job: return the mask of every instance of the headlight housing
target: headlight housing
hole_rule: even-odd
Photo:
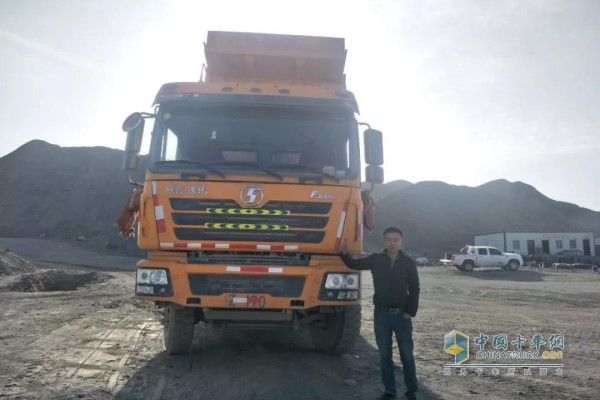
[[[166,285],[168,284],[168,280],[167,271],[164,269],[156,269],[138,268],[137,275],[136,279],[137,283],[145,284]]]
[[[358,289],[360,280],[358,274],[344,274],[332,273],[327,275],[325,285],[325,289]]]
[[[136,295],[172,296],[172,287],[171,285],[169,271],[163,268],[146,268],[142,267],[137,269],[136,276]]]
[[[319,293],[319,299],[329,301],[355,301],[360,299],[360,274],[356,273],[327,273],[324,279],[323,285]]]

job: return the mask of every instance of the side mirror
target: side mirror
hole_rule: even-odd
[[[128,132],[136,128],[139,124],[143,122],[143,118],[141,114],[142,113],[136,112],[128,116],[123,123],[122,128],[124,132]]]
[[[384,171],[382,167],[377,165],[368,165],[365,170],[366,174],[366,181],[372,183],[380,184],[383,183],[384,179]]]
[[[143,137],[145,123],[141,113],[133,113],[125,120],[122,127],[125,132],[127,132],[127,137],[125,149],[125,153],[139,153],[141,150],[141,145]]]
[[[365,162],[370,165],[382,166],[384,162],[383,157],[383,149],[382,132],[377,130],[371,129],[367,129],[364,133]]]

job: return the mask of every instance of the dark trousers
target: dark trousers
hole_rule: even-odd
[[[417,385],[416,368],[413,353],[412,326],[412,320],[404,318],[401,312],[394,313],[386,310],[375,308],[374,324],[376,340],[380,355],[380,362],[382,381],[386,392],[391,393],[396,393],[396,386],[393,359],[392,346],[393,333],[395,334],[398,345],[401,360],[403,368],[404,380],[408,393],[415,393],[417,390]]]

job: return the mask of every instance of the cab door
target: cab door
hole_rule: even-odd
[[[490,265],[499,266],[501,266],[507,264],[506,256],[499,250],[495,248],[490,248],[488,249],[489,253]]]
[[[486,266],[490,265],[489,253],[487,248],[477,248],[476,251],[477,260],[476,264],[479,266]]]

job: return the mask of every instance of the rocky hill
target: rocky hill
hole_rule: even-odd
[[[83,246],[123,253],[136,253],[134,240],[126,241],[118,237],[115,220],[132,189],[128,182],[128,175],[121,170],[122,151],[103,147],[80,148],[64,148],[37,140],[28,143],[0,159],[0,211],[0,237],[19,237],[70,240],[84,236]],[[455,186],[440,182],[428,182],[412,183],[399,180],[376,186],[372,194],[377,202],[376,217],[377,231],[366,236],[370,248],[381,247],[381,232],[386,226],[397,225],[406,232],[406,248],[416,254],[426,253],[434,257],[457,250],[472,239],[472,234],[499,231],[600,231],[600,213],[548,198],[531,186],[520,182],[493,181],[477,187]]]
[[[121,170],[123,151],[100,147],[76,148],[63,148],[38,140],[27,143],[11,153],[0,159],[0,209],[2,213],[0,220],[0,237],[46,237],[50,239],[71,240],[78,237],[91,247],[105,248],[123,252],[135,251],[136,247],[132,240],[124,241],[118,237],[115,221],[132,189],[128,181],[128,175]]]
[[[371,242],[378,242],[382,230],[388,225],[396,225],[405,231],[407,249],[419,254],[427,253],[435,257],[440,256],[447,252],[456,251],[466,243],[472,242],[473,234],[503,231],[528,231],[555,232],[600,231],[600,213],[568,203],[553,200],[545,196],[530,185],[520,182],[509,182],[505,180],[496,180],[477,187],[455,186],[440,182],[419,182],[389,195],[379,202],[376,214],[377,231],[368,237]]]

